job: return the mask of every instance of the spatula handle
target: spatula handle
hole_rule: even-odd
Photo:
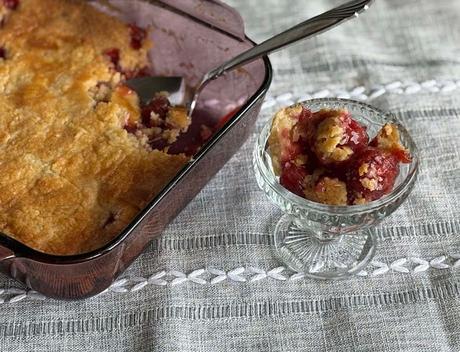
[[[194,109],[199,94],[206,84],[227,72],[242,66],[268,54],[290,45],[302,39],[311,37],[330,29],[347,20],[358,16],[359,14],[367,9],[373,0],[353,0],[303,22],[283,32],[240,54],[212,70],[205,75],[196,90],[194,98],[191,104],[191,110]]]
[[[354,17],[368,8],[372,0],[353,0],[299,24],[285,31],[242,53],[209,72],[207,76],[208,79],[214,79],[226,72],[234,69],[251,62],[261,57],[290,45],[302,39],[308,38],[323,32],[345,21]]]

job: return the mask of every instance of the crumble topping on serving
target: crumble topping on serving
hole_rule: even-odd
[[[410,154],[401,143],[398,128],[393,124],[385,124],[377,135],[370,143],[365,127],[358,122],[345,110],[325,109],[313,112],[299,104],[279,110],[274,117],[268,142],[274,173],[280,177],[280,184],[293,193],[313,201],[331,205],[363,204],[380,198],[392,190],[399,171],[399,162],[407,163],[411,161]]]

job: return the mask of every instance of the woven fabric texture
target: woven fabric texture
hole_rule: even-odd
[[[28,293],[17,283],[3,276],[0,280],[0,351],[214,351],[456,351],[460,350],[460,153],[460,2],[456,0],[377,0],[367,13],[318,37],[272,55],[274,81],[257,124],[257,130],[244,146],[169,227],[127,271],[109,291],[91,299],[75,302],[60,302]],[[289,271],[274,256],[271,232],[281,213],[257,187],[252,168],[252,154],[256,133],[278,108],[304,96],[347,96],[368,101],[380,108],[394,112],[409,129],[420,149],[421,167],[418,182],[408,200],[378,227],[379,248],[374,262],[360,275],[344,281],[312,281]],[[247,35],[259,41],[341,2],[336,1],[227,0],[245,17]]]

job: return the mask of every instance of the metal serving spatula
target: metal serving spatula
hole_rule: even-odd
[[[308,38],[323,32],[347,20],[357,16],[369,7],[373,0],[353,0],[301,23],[240,54],[205,74],[198,85],[194,88],[188,88],[187,93],[184,79],[181,77],[145,77],[128,80],[126,84],[138,93],[141,101],[148,102],[157,92],[166,92],[170,94],[169,98],[172,104],[186,106],[189,116],[191,116],[195,108],[200,93],[207,84],[225,73],[249,63],[261,57],[285,47],[301,39]]]

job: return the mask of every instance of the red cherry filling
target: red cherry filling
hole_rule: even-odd
[[[280,178],[280,184],[287,189],[293,193],[299,196],[304,197],[304,191],[303,191],[305,183],[305,179],[308,174],[307,170],[302,166],[298,166],[289,162],[285,164],[284,163]]]
[[[147,31],[142,28],[139,27],[133,24],[129,24],[131,39],[131,47],[136,50],[139,50],[142,46],[143,42],[147,36]]]
[[[159,137],[152,140],[150,140],[149,143],[150,147],[154,150],[163,150],[169,145],[167,141],[163,138]]]
[[[128,133],[135,134],[138,129],[137,125],[133,125],[128,123],[123,126],[123,127]]]
[[[350,165],[346,173],[346,177],[347,189],[349,193],[349,202],[352,204],[359,204],[364,202],[368,202],[379,199],[384,195],[390,193],[393,188],[396,178],[399,173],[399,162],[396,157],[387,151],[371,147],[369,147],[355,158]]]
[[[5,59],[6,57],[6,52],[5,48],[1,47],[0,48],[0,59]]]
[[[3,5],[9,9],[14,10],[18,7],[19,3],[19,0],[3,0]]]
[[[206,142],[209,138],[210,139],[213,133],[212,129],[209,127],[205,125],[201,125],[200,135],[202,142]]]
[[[281,163],[283,164],[289,162],[294,161],[296,157],[302,153],[302,148],[301,144],[297,141],[298,142],[295,142],[291,140],[291,143],[285,143],[284,147],[281,152]],[[290,137],[290,131],[286,130],[282,130],[282,135],[287,141]]]
[[[352,148],[355,153],[365,148],[369,140],[368,135],[366,131],[366,127],[363,126],[355,120],[352,119],[350,115],[347,115],[345,126],[345,140],[342,145],[346,145]]]
[[[120,57],[120,50],[116,48],[111,48],[104,51],[104,55],[106,55],[110,60],[110,61],[113,65],[117,71],[121,71],[121,69],[119,65]]]
[[[142,120],[143,124],[147,127],[158,127],[158,125],[163,125],[166,118],[171,105],[166,96],[158,95],[151,100],[147,105],[143,107],[141,112]],[[152,113],[156,115],[157,116],[152,116]]]

